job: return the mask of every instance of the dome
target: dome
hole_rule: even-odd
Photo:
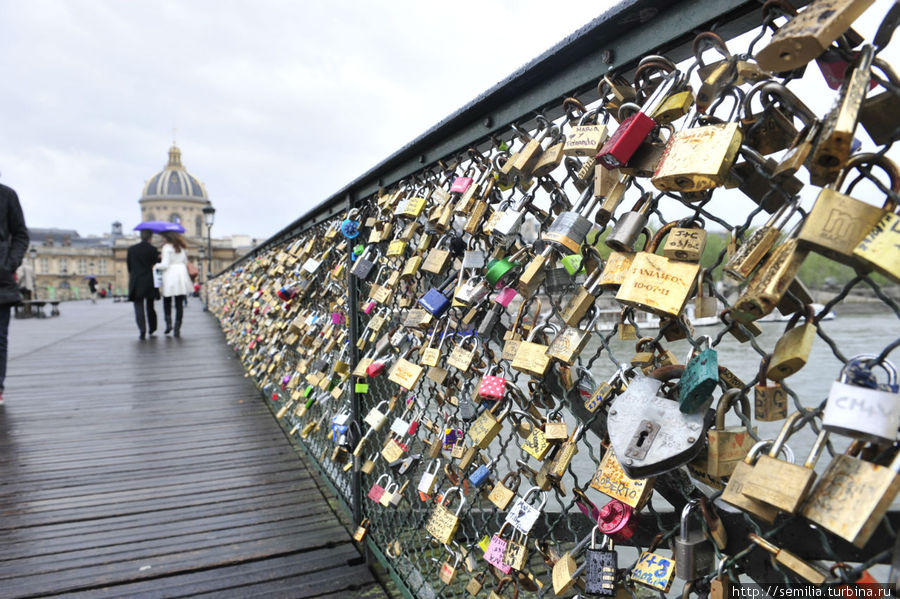
[[[164,170],[151,177],[144,186],[141,199],[177,199],[194,200],[205,203],[209,199],[202,183],[195,177],[186,171],[181,161],[181,150],[174,144],[169,150],[169,160]]]

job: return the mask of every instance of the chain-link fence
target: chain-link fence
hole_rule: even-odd
[[[557,81],[555,98],[517,116],[515,127],[461,139],[453,151],[371,192],[283,232],[210,284],[210,304],[235,350],[291,435],[310,453],[362,524],[358,534],[409,594],[419,597],[462,597],[491,591],[508,572],[504,593],[517,589],[542,597],[588,592],[623,596],[683,590],[703,595],[742,581],[839,584],[872,572],[885,583],[896,539],[895,478],[897,390],[878,373],[898,343],[897,265],[859,250],[892,222],[877,198],[897,195],[871,166],[890,169],[891,135],[866,128],[872,146],[847,190],[880,206],[820,226],[860,229],[847,252],[813,230],[829,197],[800,191],[833,182],[842,165],[817,164],[826,126],[797,107],[805,99],[799,72],[765,75],[752,62],[790,7],[768,2],[750,38],[729,59],[676,65],[657,55],[628,70],[571,87]],[[670,103],[649,113],[657,120],[632,159],[619,159],[607,133],[628,127],[629,106],[647,106],[656,93]],[[835,95],[841,94],[887,43],[869,49],[843,36],[832,50],[851,67]],[[750,105],[743,121],[695,117],[691,100],[676,99],[690,82],[696,103],[719,115],[718,98]],[[687,122],[707,131],[677,160],[661,153]],[[722,10],[719,22],[689,34],[701,50],[739,18]],[[835,273],[824,288],[809,290],[801,281],[826,272]],[[850,198],[838,198],[838,212],[856,209]],[[610,154],[625,166],[607,171]],[[755,97],[766,110],[754,114]]]

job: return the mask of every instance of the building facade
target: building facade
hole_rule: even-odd
[[[109,290],[113,295],[127,295],[128,275],[126,262],[127,248],[140,240],[137,231],[123,232],[121,222],[115,221],[109,233],[99,236],[81,237],[76,230],[49,228],[29,228],[31,243],[25,259],[34,268],[36,292],[38,299],[80,299],[88,296],[88,279],[93,275],[97,280],[100,288]],[[205,280],[207,270],[217,273],[252,248],[256,241],[244,236],[221,237],[209,240],[202,209],[211,204],[204,185],[184,168],[180,150],[174,143],[168,152],[168,161],[165,167],[146,181],[139,200],[140,222],[154,220],[180,223],[185,229],[184,235],[188,245],[188,258],[198,266],[201,281]],[[161,247],[163,238],[154,235],[153,243]],[[207,255],[210,240],[212,249],[211,258]]]

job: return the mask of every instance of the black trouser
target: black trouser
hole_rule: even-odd
[[[147,325],[149,325],[149,332],[152,333],[157,329],[157,316],[154,305],[154,299],[150,298],[136,299],[133,303],[137,325],[141,334],[147,333]],[[146,319],[145,316],[145,309],[146,311]]]
[[[174,296],[175,302],[175,321],[174,325],[175,329],[180,329],[182,321],[184,304],[186,299],[186,295],[179,295]],[[163,297],[164,314],[167,328],[172,325],[172,319],[171,315],[172,311],[172,302],[173,296]]]

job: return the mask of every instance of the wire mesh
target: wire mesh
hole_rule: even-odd
[[[492,138],[473,140],[470,146],[353,205],[353,209],[267,250],[211,283],[210,301],[233,347],[291,435],[314,457],[347,503],[353,505],[354,473],[360,473],[366,542],[376,546],[409,594],[418,597],[465,597],[481,575],[486,593],[501,577],[483,558],[494,537],[527,545],[526,565],[511,572],[521,592],[540,597],[574,594],[578,587],[560,590],[553,568],[569,550],[581,565],[601,506],[630,501],[637,527],[618,531],[618,589],[633,596],[646,595],[649,587],[629,582],[641,556],[651,549],[671,561],[683,507],[701,498],[715,505],[728,533],[727,544],[711,546],[718,568],[694,577],[691,592],[706,594],[715,579],[797,582],[796,574],[747,539],[753,532],[832,572],[831,583],[855,580],[862,572],[890,561],[896,539],[894,511],[887,514],[870,542],[860,549],[796,514],[782,514],[772,525],[720,502],[728,477],[707,475],[694,457],[677,460],[646,483],[650,498],[640,504],[636,487],[614,485],[601,464],[609,451],[612,404],[641,373],[685,362],[709,344],[727,370],[718,374],[716,397],[733,387],[754,403],[755,387],[771,386],[763,366],[787,329],[812,325],[815,349],[801,375],[782,380],[786,412],[801,411],[788,439],[802,460],[821,429],[827,388],[853,356],[866,353],[870,369],[884,363],[900,341],[896,334],[900,307],[885,278],[861,266],[810,315],[805,287],[793,284],[771,307],[772,322],[735,319],[747,283],[728,283],[722,268],[782,204],[797,203],[784,234],[809,219],[810,209],[789,186],[775,180],[765,162],[748,161],[744,177],[763,183],[752,204],[723,192],[677,193],[655,189],[644,176],[631,179],[609,225],[596,223],[599,200],[589,212],[591,232],[572,249],[559,240],[573,234],[573,207],[597,188],[584,156],[567,155],[535,177],[509,177],[506,166],[528,152],[530,140],[549,132],[545,155],[595,109],[609,109],[602,99],[582,107],[563,98],[538,114],[523,115],[520,128]],[[661,318],[616,301],[616,283],[592,287],[589,274],[609,268],[616,258],[605,243],[633,204],[648,217],[646,239],[668,224],[702,223],[710,241],[699,262],[703,271],[679,317]],[[494,259],[509,258],[523,247],[532,251],[481,300],[452,306],[441,319],[425,314],[420,300],[433,289],[452,293],[466,281],[475,289]],[[525,536],[504,524],[512,511],[498,507],[491,492],[514,478],[518,472],[515,500],[542,506],[534,525]],[[759,407],[729,411],[724,424],[755,442],[777,436],[784,419],[761,419]],[[877,318],[863,337],[832,314],[861,289],[870,294]],[[495,298],[516,283],[545,246],[551,258],[539,283],[502,308]],[[556,354],[543,375],[518,362],[513,347],[522,341],[552,345]],[[450,543],[439,543],[429,531],[431,518],[445,499],[459,526]],[[534,423],[564,421],[567,433],[550,443],[542,460]],[[476,453],[474,432],[488,411],[501,420],[498,433]],[[479,397],[484,376],[503,376],[507,390],[498,404]],[[848,447],[849,439],[832,435],[815,470],[819,473]],[[598,297],[585,317],[566,325],[574,299],[589,291]],[[349,296],[347,282],[362,258],[376,258],[370,275],[357,278],[358,296]],[[873,185],[868,196],[897,195],[863,166],[857,179]],[[566,331],[589,337],[580,352],[559,341]],[[885,443],[869,460],[889,464],[895,448]],[[697,291],[716,301],[712,319],[707,318]],[[427,365],[428,348],[440,348],[440,366]],[[555,462],[570,445],[576,448],[570,462]],[[714,538],[708,522],[699,524],[708,540]],[[671,382],[662,386],[672,398],[679,392]],[[468,369],[450,365],[465,360],[474,351]],[[570,274],[561,263],[578,256]],[[356,319],[357,338],[350,336],[349,319]],[[353,419],[354,394],[359,403],[359,419]],[[876,150],[881,157],[891,152],[890,143]],[[346,225],[358,220],[359,237]],[[359,255],[357,244],[373,251]]]

